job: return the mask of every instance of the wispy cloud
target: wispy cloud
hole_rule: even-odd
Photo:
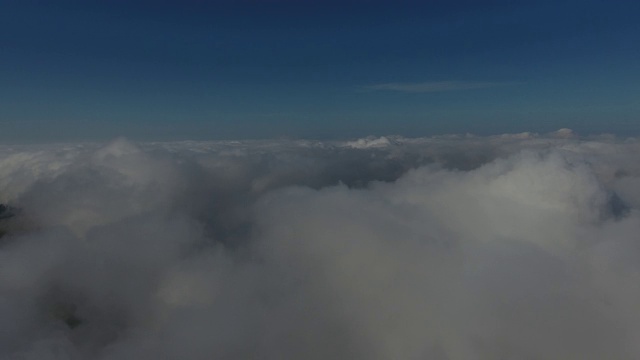
[[[436,81],[432,82],[408,83],[401,83],[397,82],[391,83],[373,84],[375,85],[364,86],[364,89],[376,91],[394,91],[412,93],[435,92],[440,92],[464,90],[479,89],[489,88],[507,85],[510,83],[498,82],[481,82],[459,81]]]

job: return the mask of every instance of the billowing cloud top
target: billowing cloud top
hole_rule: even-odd
[[[345,141],[257,141],[132,143],[120,138],[108,144],[74,144],[0,147],[0,200],[5,206],[0,225],[0,359],[489,359],[512,358],[555,359],[638,359],[640,352],[635,336],[640,331],[639,302],[640,169],[638,140],[604,137],[584,139],[565,129],[545,136],[528,133],[483,137],[466,135],[415,139],[392,136]]]

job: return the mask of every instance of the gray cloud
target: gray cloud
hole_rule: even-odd
[[[20,212],[0,221],[0,356],[7,359],[300,359],[479,359],[526,358],[637,359],[640,351],[633,336],[640,330],[637,233],[640,228],[640,163],[636,158],[640,145],[636,139],[621,141],[611,137],[585,139],[565,130],[547,135],[526,133],[486,137],[452,136],[413,139],[391,136],[344,141],[271,141],[132,143],[121,139],[108,144],[75,144],[0,148],[0,198]]]

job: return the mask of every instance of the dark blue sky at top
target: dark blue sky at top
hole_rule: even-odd
[[[639,133],[640,35],[640,5],[635,1],[283,1],[0,1],[0,117],[2,141],[59,141],[73,139],[102,139],[120,135],[143,139],[294,137],[339,138],[380,134],[424,135],[471,132],[480,134],[522,131],[544,132],[567,126],[582,132]]]

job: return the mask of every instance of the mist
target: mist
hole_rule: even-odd
[[[345,141],[284,140],[147,142],[138,144],[121,138],[110,142],[0,146],[0,260],[0,357],[4,359],[381,359],[639,359],[640,305],[640,168],[638,139],[609,136],[581,137],[566,129],[548,134],[521,133],[490,136],[455,135],[424,138],[372,137]]]

